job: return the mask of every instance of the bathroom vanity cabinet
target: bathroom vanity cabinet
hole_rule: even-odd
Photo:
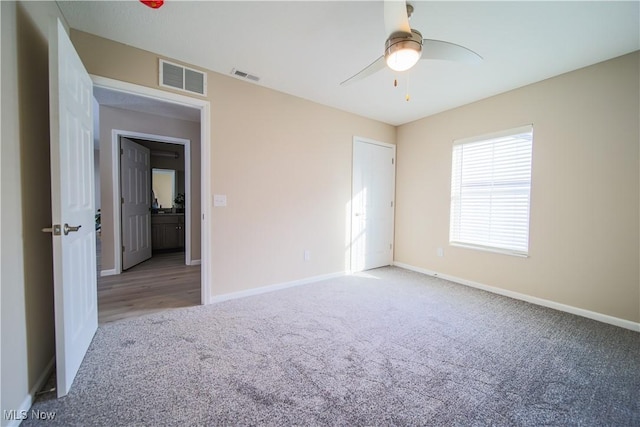
[[[168,250],[182,250],[185,246],[185,233],[184,214],[164,213],[166,214],[155,214],[151,216],[152,248],[153,251]]]

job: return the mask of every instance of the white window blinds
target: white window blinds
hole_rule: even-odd
[[[528,255],[532,144],[533,130],[531,125],[486,136],[454,141],[452,169],[450,244],[460,245],[521,255]]]

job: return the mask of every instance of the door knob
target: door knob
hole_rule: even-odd
[[[75,226],[69,226],[66,222],[63,229],[64,235],[68,235],[70,231],[71,232],[77,232],[81,227],[81,225]]]

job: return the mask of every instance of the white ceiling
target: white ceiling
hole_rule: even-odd
[[[153,10],[134,0],[128,1],[59,1],[60,9],[71,27],[227,75],[235,68],[260,77],[260,85],[394,125],[398,125],[640,49],[640,2],[587,1],[486,2],[482,1],[410,1],[416,8],[410,24],[427,38],[443,40],[463,45],[479,53],[485,59],[479,66],[439,61],[421,61],[411,71],[399,75],[397,88],[393,87],[394,74],[386,69],[362,81],[343,87],[338,84],[383,54],[385,37],[382,2],[354,1],[290,1],[286,2],[210,1],[191,2],[166,0],[162,8]],[[411,100],[404,101],[407,79]]]

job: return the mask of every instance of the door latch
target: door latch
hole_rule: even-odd
[[[55,236],[57,236],[61,235],[61,226],[58,224],[54,224],[52,227],[48,228],[42,228],[42,230],[40,231],[47,233],[51,233]]]

